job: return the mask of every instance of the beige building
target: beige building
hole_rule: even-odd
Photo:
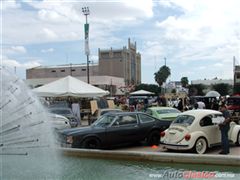
[[[137,85],[141,83],[141,54],[137,52],[136,41],[134,44],[130,42],[130,39],[128,39],[128,47],[123,47],[123,49],[119,49],[101,50],[99,49],[98,55],[99,57],[99,75],[106,75],[125,78],[124,79],[125,83],[125,85]]]

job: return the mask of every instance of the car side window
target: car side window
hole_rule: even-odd
[[[143,114],[139,114],[139,118],[141,123],[146,123],[155,121],[155,119],[147,115]]]
[[[207,117],[202,118],[199,123],[201,127],[202,125],[202,127],[205,126],[209,126],[213,125],[212,120],[213,119],[209,116],[205,116]]]
[[[128,115],[124,116],[119,116],[119,117],[115,122],[113,125],[114,126],[130,125],[137,124],[137,119],[136,115]]]

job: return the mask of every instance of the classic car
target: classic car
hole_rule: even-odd
[[[50,120],[52,127],[55,130],[59,130],[64,129],[71,128],[71,126],[68,118],[65,117],[61,115],[56,114],[48,113],[48,116]]]
[[[165,121],[161,121],[144,113],[140,112],[122,112],[116,113],[108,113],[102,116],[90,126],[85,127],[73,128],[68,130],[64,130],[60,132],[60,139],[67,144],[70,143],[72,148],[90,148],[94,149],[105,148],[128,143],[133,143],[140,142],[145,140],[148,145],[158,145],[160,140],[160,132],[164,130],[168,127]]]
[[[178,109],[170,107],[151,107],[146,110],[146,113],[158,119],[172,121],[182,112],[178,110]]]
[[[71,127],[76,127],[78,124],[78,117],[74,115],[71,109],[72,108],[62,107],[53,107],[51,108],[50,108],[47,110],[51,113],[61,115],[69,119]]]
[[[193,149],[196,153],[201,154],[205,153],[207,149],[217,145],[221,145],[221,133],[219,127],[217,123],[215,123],[219,118],[219,121],[223,119],[222,113],[218,111],[212,110],[204,110],[193,110],[187,111],[179,115],[172,123],[169,128],[162,132],[161,133],[161,139],[160,144],[162,144],[164,148],[168,149],[177,150],[188,150]],[[234,122],[230,122],[230,128],[228,136],[230,142],[239,145],[240,141],[240,125],[238,125]]]

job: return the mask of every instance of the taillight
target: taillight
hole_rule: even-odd
[[[165,132],[163,130],[160,134],[161,137],[164,137],[165,136]]]
[[[72,144],[73,143],[73,139],[72,136],[68,136],[67,139],[67,143]]]
[[[189,141],[191,139],[191,135],[190,134],[186,134],[184,138],[185,138],[186,141]]]

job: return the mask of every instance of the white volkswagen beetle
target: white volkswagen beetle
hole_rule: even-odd
[[[216,122],[219,120],[223,119],[221,112],[212,110],[204,110],[191,110],[180,114],[172,123],[169,128],[161,133],[161,143],[166,149],[179,150],[188,150],[193,149],[199,154],[204,154],[208,148],[219,145],[221,145],[221,133],[218,124],[212,122]],[[230,143],[234,143],[238,145],[240,144],[240,125],[238,125],[234,122],[231,122],[230,125],[229,135],[229,139]]]

